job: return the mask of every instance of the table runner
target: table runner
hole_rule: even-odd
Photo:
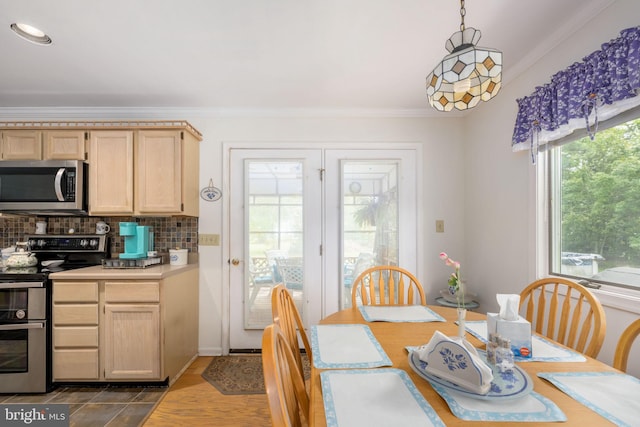
[[[545,362],[585,362],[586,358],[581,354],[575,351],[563,347],[543,337],[536,335],[532,335],[532,358],[515,357],[516,362],[537,362],[541,361]],[[465,325],[465,329],[474,336],[486,344],[487,341],[487,324],[485,320],[475,321],[466,320]]]
[[[386,354],[368,326],[359,324],[339,324],[335,325],[315,325],[311,327],[311,343],[314,366],[319,369],[336,368],[367,368],[383,366],[391,366],[392,362]]]
[[[640,422],[640,380],[632,376],[615,372],[555,372],[553,373],[538,373],[539,377],[549,381],[562,391],[576,400],[612,422],[622,426],[638,426]]]
[[[422,395],[416,388],[406,372],[398,369],[381,368],[372,370],[368,369],[352,370],[326,371],[320,373],[327,426],[332,427],[346,426],[351,427],[364,427],[431,426],[444,427],[445,425]]]
[[[427,307],[418,305],[404,306],[376,306],[369,305],[358,307],[364,319],[368,322],[378,321],[393,322],[430,322],[435,321],[444,323],[445,319]]]

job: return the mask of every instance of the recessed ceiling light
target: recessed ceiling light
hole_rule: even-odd
[[[34,27],[27,24],[19,23],[14,23],[9,26],[17,35],[26,40],[36,44],[43,45],[47,45],[52,43],[52,39],[42,31]]]

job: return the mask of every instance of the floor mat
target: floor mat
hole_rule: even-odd
[[[228,395],[253,394],[261,394],[265,393],[261,354],[255,355],[241,355],[219,356],[214,357],[207,368],[202,372],[202,377],[206,380],[223,394]],[[307,356],[303,354],[303,362],[305,373],[305,378],[309,378],[310,372],[310,367]]]

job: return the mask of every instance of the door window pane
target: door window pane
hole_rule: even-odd
[[[398,162],[394,160],[377,161],[365,160],[347,160],[342,163],[343,198],[342,216],[342,307],[351,306],[351,286],[359,274],[368,268],[377,265],[398,265],[398,196],[397,192],[398,174]]]
[[[273,286],[278,283],[283,283],[288,288],[302,313],[303,289],[302,277],[303,234],[303,163],[299,161],[275,161],[247,160],[245,164],[247,217],[246,222],[248,241],[248,258],[245,288],[245,329],[262,329],[272,322],[270,293]]]

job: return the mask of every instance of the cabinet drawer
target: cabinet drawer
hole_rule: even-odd
[[[63,282],[55,281],[53,285],[53,303],[62,302],[98,302],[98,282]]]
[[[160,298],[159,293],[159,282],[105,282],[105,302],[112,303],[124,302],[128,303],[137,302],[159,302]]]
[[[92,326],[88,327],[53,327],[53,343],[54,347],[98,347],[99,341],[98,336],[98,326]]]
[[[79,304],[75,305],[54,305],[53,310],[53,324],[57,326],[64,325],[98,325],[98,304]]]
[[[76,380],[95,380],[99,379],[99,364],[98,349],[74,350],[54,350],[53,355],[53,381]]]

